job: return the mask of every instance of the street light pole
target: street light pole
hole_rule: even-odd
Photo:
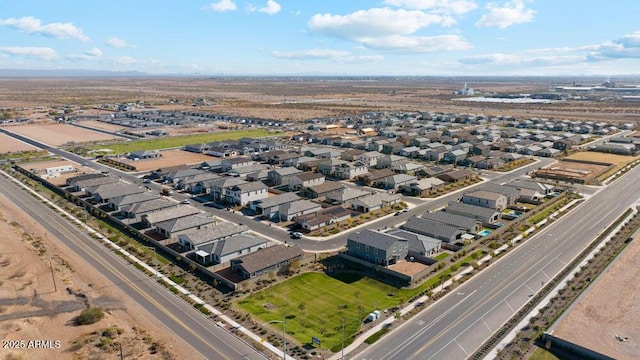
[[[347,319],[357,321],[363,321],[360,319],[343,317],[341,318],[342,332],[341,356],[341,360],[344,360],[344,348],[345,330],[345,320]]]
[[[283,351],[283,360],[286,360],[286,340],[285,335],[286,331],[285,322],[285,318],[283,314],[282,320],[273,320],[268,322],[269,324],[272,323],[282,323],[282,333]]]

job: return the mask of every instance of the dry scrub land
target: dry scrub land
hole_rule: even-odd
[[[19,134],[51,146],[57,147],[66,144],[110,140],[116,139],[117,137],[110,135],[77,127],[71,125],[63,124],[40,123],[40,124],[19,125],[9,126],[5,129]]]
[[[36,148],[30,145],[4,134],[0,134],[0,154],[10,153],[14,152],[23,151],[27,151],[36,150]]]
[[[640,235],[636,237],[608,270],[592,286],[554,330],[553,335],[617,359],[637,359],[640,352],[640,281]],[[616,335],[629,338],[629,342],[623,342],[616,339]]]
[[[181,354],[187,358],[197,358],[192,349],[178,338],[171,337],[170,332],[142,308],[131,300],[84,261],[67,248],[4,197],[0,196],[0,338],[4,340],[48,340],[61,342],[59,349],[1,349],[0,354],[1,359],[63,360],[68,359],[116,359],[120,352],[113,343],[122,343],[125,358],[156,359],[179,358],[174,354]],[[85,301],[107,309],[105,318],[93,325],[75,326],[72,321],[85,306]],[[150,353],[156,342],[172,352],[159,351],[155,354]],[[52,264],[57,290],[55,289],[49,264]],[[75,294],[86,294],[86,299],[79,296]]]

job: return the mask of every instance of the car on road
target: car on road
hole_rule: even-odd
[[[190,204],[190,201],[188,199],[184,199],[179,203],[184,204]]]
[[[144,183],[151,183],[151,180],[147,178],[148,179],[144,179],[143,182]]]
[[[290,237],[294,239],[300,239],[302,237],[302,233],[298,232],[291,232]]]
[[[402,214],[402,211],[399,211],[395,213],[394,216],[398,216]]]

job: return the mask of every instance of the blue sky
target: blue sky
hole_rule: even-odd
[[[609,75],[640,73],[640,1],[634,0],[499,0],[495,1],[465,0],[222,0],[197,1],[191,0],[55,0],[0,1],[0,69],[79,69],[125,71],[134,70],[154,74],[257,75]]]

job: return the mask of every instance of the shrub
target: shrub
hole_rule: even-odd
[[[104,311],[99,307],[88,307],[83,310],[80,315],[74,318],[74,323],[77,325],[87,325],[95,323],[101,320],[104,316]]]

